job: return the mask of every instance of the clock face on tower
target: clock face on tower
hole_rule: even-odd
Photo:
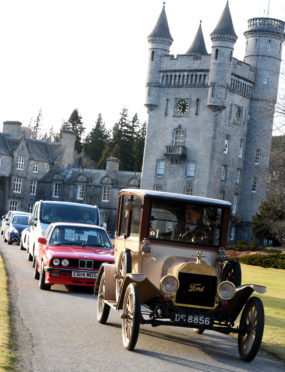
[[[181,114],[179,115],[184,115],[188,113],[189,111],[189,105],[188,101],[187,101],[184,99],[179,99],[176,104],[176,109],[177,113]]]

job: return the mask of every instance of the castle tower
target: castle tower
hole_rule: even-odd
[[[227,2],[221,17],[215,29],[211,34],[212,48],[209,79],[208,108],[214,111],[219,111],[225,109],[227,97],[227,90],[230,84],[231,78],[233,55],[234,45],[237,39],[237,35],[235,33],[229,8],[228,2]]]
[[[161,57],[165,55],[169,55],[169,50],[171,45],[173,41],[172,37],[170,33],[164,3],[162,10],[155,26],[151,33],[148,37],[149,47],[149,61],[147,81],[147,95],[146,99],[145,106],[150,110],[157,106],[158,102],[159,94],[159,80],[160,76],[159,71],[161,63]]]
[[[284,38],[284,22],[268,18],[258,18],[250,20],[248,29],[245,34],[247,41],[246,53],[244,62],[233,57],[234,46],[237,39],[227,1],[221,17],[211,35],[212,45],[211,55],[207,53],[201,23],[190,47],[185,54],[170,55],[169,50],[172,43],[164,7],[156,25],[148,40],[150,45],[149,70],[147,80],[147,94],[148,122],[145,145],[141,184],[142,188],[198,195],[227,200],[233,204],[233,214],[239,214],[246,226],[246,230],[265,195],[267,171],[269,160],[272,126],[277,93],[282,45]],[[233,228],[231,236],[237,236],[234,232],[239,232]],[[249,235],[244,237],[249,240]]]
[[[246,221],[250,221],[252,215],[256,213],[260,204],[265,196],[271,145],[274,112],[277,96],[281,60],[282,46],[284,39],[284,31],[285,23],[279,20],[270,18],[253,18],[248,21],[248,29],[244,34],[247,40],[245,56],[244,61],[255,68],[255,84],[252,91],[251,100],[249,108],[249,118],[245,150],[244,171],[240,204],[240,212]]]

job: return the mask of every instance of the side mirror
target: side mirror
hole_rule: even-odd
[[[42,237],[39,237],[38,239],[38,243],[41,244],[46,245],[47,243],[47,239]]]
[[[34,217],[30,217],[28,221],[28,224],[31,226],[36,226],[37,224],[37,219]]]

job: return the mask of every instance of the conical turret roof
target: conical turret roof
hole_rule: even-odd
[[[186,53],[187,54],[193,54],[206,55],[208,54],[207,51],[205,44],[204,38],[201,25],[201,20],[199,26],[193,42],[190,47]]]
[[[155,26],[153,30],[149,36],[148,35],[148,40],[153,39],[155,38],[168,40],[172,42],[173,40],[172,36],[171,36],[168,24],[165,8],[165,4],[164,2],[162,10]]]
[[[218,38],[225,36],[223,37],[229,38],[233,41],[235,42],[237,40],[237,36],[234,30],[232,19],[229,7],[228,0],[226,4],[226,5],[219,21],[216,27],[212,33],[211,34],[211,38],[220,37]]]

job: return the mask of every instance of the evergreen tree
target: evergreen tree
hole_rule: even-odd
[[[102,154],[102,156],[97,166],[104,169],[107,157],[115,157],[119,159],[121,170],[132,171],[140,171],[142,162],[144,144],[145,134],[145,123],[141,127],[137,114],[135,114],[132,120],[129,120],[127,110],[124,108],[120,115],[119,121],[114,124],[112,131],[112,139],[107,144]]]
[[[252,229],[254,234],[256,238],[263,239],[270,239],[274,241],[278,241],[281,245],[284,235],[285,215],[285,199],[284,195],[276,195],[269,197],[266,201],[262,202],[259,208],[259,212],[254,216],[252,218]]]
[[[100,160],[102,157],[103,152],[107,145],[110,137],[108,132],[103,121],[101,113],[100,115],[99,113],[95,126],[87,136],[86,139],[84,146],[84,150],[87,155],[95,162],[95,167],[98,168],[100,163]]]
[[[136,133],[136,135],[134,143],[134,150],[133,148],[134,156],[134,168],[133,170],[137,172],[141,172],[143,159],[144,148],[146,132],[146,122],[144,122],[138,129]]]
[[[62,133],[62,132],[66,130],[69,130],[75,133],[76,137],[75,142],[75,150],[79,153],[81,153],[83,148],[83,143],[82,136],[85,129],[83,125],[82,118],[79,114],[78,109],[74,109],[68,121],[63,123],[60,132],[60,137]]]

